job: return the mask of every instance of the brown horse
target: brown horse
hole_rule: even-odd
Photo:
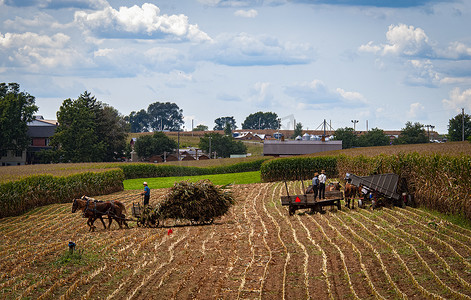
[[[94,231],[96,227],[93,225],[96,219],[100,219],[105,229],[107,229],[103,219],[103,216],[107,215],[109,221],[108,228],[109,230],[113,219],[117,220],[116,221],[121,229],[123,223],[129,229],[125,216],[125,205],[118,201],[99,201],[89,197],[84,196],[80,199],[74,199],[72,207],[72,213],[74,213],[78,210],[82,210],[84,217],[88,218],[87,224],[90,228],[89,227],[89,231]]]
[[[349,183],[346,183],[344,189],[344,197],[346,202],[345,206],[349,208],[350,208],[350,201],[352,203],[352,207],[351,208],[354,209],[354,200],[356,196],[360,196],[361,194],[361,188],[353,185]]]

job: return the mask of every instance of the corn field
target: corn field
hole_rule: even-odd
[[[160,228],[140,228],[130,221],[131,229],[119,230],[115,223],[110,231],[103,230],[100,223],[96,232],[89,234],[85,219],[79,215],[70,213],[72,203],[43,206],[20,216],[0,219],[0,298],[5,299],[148,299],[158,297],[162,299],[436,299],[471,299],[471,231],[454,225],[416,208],[369,210],[329,210],[324,214],[309,215],[299,211],[293,216],[289,216],[287,207],[281,206],[280,195],[286,195],[284,184],[278,182],[233,186],[232,192],[236,202],[225,215],[206,226],[191,226],[187,223],[168,219]],[[118,199],[126,204],[128,215],[133,202],[140,201],[139,191],[127,191],[98,197],[102,200]],[[165,197],[169,190],[152,190],[151,204],[159,204]],[[301,194],[302,185],[298,182],[288,182],[289,190]],[[69,240],[77,244],[74,254],[68,254]]]

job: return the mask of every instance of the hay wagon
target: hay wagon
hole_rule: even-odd
[[[289,206],[289,215],[294,215],[297,209],[311,209],[311,212],[323,212],[323,206],[336,206],[338,210],[341,210],[341,200],[343,200],[343,193],[337,190],[325,192],[325,199],[314,199],[314,194],[307,194],[305,191],[304,194],[290,195],[286,181],[285,180],[285,184],[287,195],[285,196],[281,196],[281,204],[284,206]],[[301,181],[303,185],[303,190],[306,191],[304,188],[304,183]]]
[[[403,207],[407,204],[411,204],[413,200],[412,195],[408,194],[406,191],[407,186],[404,179],[402,181],[398,175],[393,173],[382,174],[378,174],[367,176],[359,176],[347,173],[345,180],[356,187],[360,187],[366,191],[365,195],[363,200],[359,200],[358,207],[364,207],[366,201],[371,201],[373,208],[380,205],[392,206],[393,205]]]

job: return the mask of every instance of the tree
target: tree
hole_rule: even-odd
[[[389,136],[385,135],[383,130],[376,128],[374,128],[362,135],[358,138],[359,145],[362,147],[377,146],[384,146],[389,145],[390,141]]]
[[[27,133],[28,128],[27,123],[33,120],[33,115],[37,112],[38,108],[35,104],[35,97],[25,92],[20,92],[20,85],[16,83],[0,83],[0,150],[16,150],[21,151],[25,150],[30,143],[30,139]]]
[[[413,124],[409,121],[405,123],[405,128],[402,128],[399,137],[392,142],[395,144],[414,144],[425,143],[429,142],[427,135],[423,127],[425,127],[423,125],[418,122],[417,122]]]
[[[463,119],[463,114],[458,114],[453,118],[449,120],[448,129],[448,139],[451,141],[462,141]],[[471,135],[471,120],[470,115],[466,114],[464,114],[464,136],[465,140],[469,138]]]
[[[75,100],[69,99],[64,100],[57,114],[59,124],[50,142],[58,152],[61,162],[88,162],[111,161],[115,160],[123,156],[126,140],[126,124],[123,117],[119,114],[117,110],[102,103],[86,91]]]
[[[228,136],[232,136],[232,128],[231,124],[227,123],[224,129],[224,134]]]
[[[132,111],[129,116],[126,117],[126,121],[129,122],[130,126],[130,131],[134,133],[144,132],[148,132],[149,124],[149,116],[145,110],[141,109],[139,112]]]
[[[210,142],[211,144],[211,152],[216,152],[219,157],[230,157],[231,154],[247,154],[247,147],[240,141],[235,141],[232,136],[222,135],[218,133],[209,133],[200,138],[199,148],[208,153],[209,153],[210,149]]]
[[[296,124],[292,138],[294,139],[298,136],[302,136],[303,129],[302,124],[303,123],[296,123]]]
[[[165,102],[167,103],[156,102],[149,105],[147,112],[149,116],[149,125],[154,131],[161,130],[178,131],[183,123],[183,110],[178,107],[175,103]]]
[[[224,130],[227,124],[230,124],[230,129],[233,130],[237,129],[236,122],[233,116],[229,117],[222,117],[218,118],[214,121],[216,125],[214,126],[213,130]]]
[[[201,124],[197,125],[193,130],[194,131],[206,131],[208,130],[208,126]]]
[[[358,138],[356,134],[354,133],[354,129],[352,128],[344,127],[346,128],[341,128],[337,129],[334,133],[334,140],[341,140],[342,142],[342,149],[346,149],[356,147],[358,146]]]
[[[272,112],[268,112],[264,113],[262,111],[252,114],[249,115],[242,124],[242,129],[275,129],[275,130],[279,128],[279,122],[277,114]]]
[[[162,132],[154,132],[154,135],[145,135],[138,138],[135,143],[134,148],[137,153],[139,157],[148,158],[155,155],[161,155],[165,152],[174,152],[177,147],[177,143],[173,140],[168,137]]]
[[[106,146],[104,153],[104,161],[113,161],[120,160],[125,155],[127,134],[128,129],[127,124],[123,116],[114,108],[104,103],[103,106],[99,113],[97,121],[97,131],[100,135],[100,139]]]

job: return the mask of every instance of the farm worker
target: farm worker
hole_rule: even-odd
[[[319,182],[318,175],[317,171],[314,175],[314,177],[312,181],[312,187],[314,195],[314,201],[317,197],[318,193]]]
[[[144,187],[144,191],[140,193],[142,194],[140,195],[144,195],[144,206],[147,206],[149,204],[150,196],[150,189],[147,184],[147,182],[143,182]]]
[[[327,179],[325,174],[325,170],[322,170],[320,175],[318,176],[319,182],[319,199],[325,199],[325,189],[326,179]]]

